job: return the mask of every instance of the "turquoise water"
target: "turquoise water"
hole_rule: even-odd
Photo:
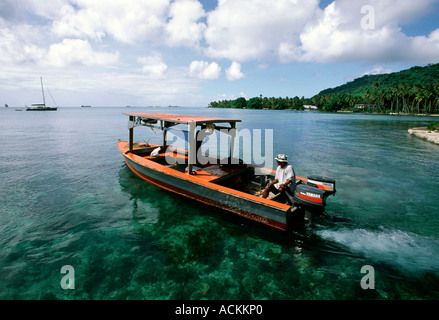
[[[301,228],[290,233],[281,233],[206,207],[159,189],[137,178],[126,166],[116,146],[117,139],[128,137],[126,108],[61,108],[56,112],[18,112],[5,108],[0,111],[0,194],[0,299],[399,299],[439,299],[439,147],[408,135],[407,129],[426,125],[433,118],[303,112],[190,108],[132,108],[137,112],[164,112],[219,116],[243,119],[238,128],[274,129],[274,153],[287,153],[297,175],[320,174],[337,179],[337,194],[328,199],[327,218],[320,220],[311,228]],[[75,290],[64,290],[59,283],[64,275],[60,271],[65,264],[74,267]],[[359,272],[364,265],[373,266],[375,289],[362,289],[360,282],[365,275]],[[138,129],[135,136],[147,141],[146,129]]]

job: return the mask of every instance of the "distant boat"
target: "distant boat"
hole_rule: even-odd
[[[9,107],[8,104],[5,104],[4,107],[7,107],[5,108]]]
[[[91,107],[91,105],[83,105],[80,107]]]
[[[36,104],[32,104],[30,108],[26,106],[26,111],[57,111],[58,108],[56,107],[47,107],[45,102],[45,98],[43,84],[42,77],[40,77],[41,83],[42,93],[43,99],[43,103]]]

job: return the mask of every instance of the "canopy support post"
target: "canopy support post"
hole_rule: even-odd
[[[192,174],[193,165],[196,164],[196,151],[197,153],[196,146],[196,140],[195,136],[196,132],[196,122],[191,120],[188,124],[188,174]]]
[[[166,123],[165,121],[161,121],[162,125],[163,139],[162,138],[163,152],[166,148],[166,142],[167,130]]]
[[[231,162],[232,162],[234,150],[235,143],[236,131],[236,123],[234,122],[230,122],[231,128],[229,132],[231,140],[230,143],[230,158]]]
[[[129,121],[128,125],[129,129],[129,152],[132,152],[133,150],[133,143],[134,137],[133,139],[134,133],[134,123],[135,117],[133,116],[129,116]]]

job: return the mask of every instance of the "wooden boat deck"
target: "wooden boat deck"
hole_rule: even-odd
[[[198,180],[201,182],[209,182],[230,187],[234,189],[241,190],[247,193],[255,195],[260,195],[262,191],[260,182],[248,182],[243,184],[241,178],[253,169],[248,166],[234,168],[232,167],[224,167],[220,164],[209,164],[204,166],[195,166],[193,169],[193,173],[191,176],[193,180]],[[179,153],[166,152],[160,153],[156,157],[150,156],[151,151],[158,146],[154,145],[147,147],[143,144],[139,143],[134,151],[134,153],[148,160],[164,165],[169,168],[186,174],[188,159],[187,152],[181,149]],[[247,181],[249,179],[243,179]]]
[[[239,174],[247,171],[247,167],[245,168],[241,168],[230,170],[225,170],[218,164],[214,164],[207,167],[195,170],[195,178],[196,178],[204,180],[211,182],[219,182],[224,179],[227,178],[238,175]]]
[[[243,168],[225,169],[219,164],[208,164],[207,166],[199,167],[194,167],[192,178],[198,179],[210,182],[219,182],[226,178],[230,178],[231,177],[247,171],[249,169],[246,167]],[[171,153],[160,153],[157,157],[145,156],[144,158],[158,163],[165,164],[169,167],[176,170],[183,172],[186,168],[188,160],[188,156],[179,154]],[[175,164],[169,164],[167,159],[175,159]]]

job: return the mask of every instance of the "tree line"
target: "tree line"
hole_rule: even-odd
[[[283,110],[290,109],[295,110],[299,110],[304,108],[303,106],[307,103],[309,99],[301,98],[297,97],[291,98],[288,97],[284,98],[280,97],[276,98],[277,97],[264,97],[261,95],[258,97],[254,97],[247,100],[243,97],[240,97],[234,100],[223,100],[210,102],[208,108],[221,108],[260,109]]]
[[[241,97],[234,100],[224,100],[211,102],[208,107],[211,108],[234,108],[284,110],[304,110],[306,105],[312,105],[317,107],[321,111],[327,111],[331,112],[342,111],[365,112],[392,113],[415,114],[428,114],[439,113],[439,80],[435,83],[411,85],[413,84],[403,82],[391,87],[383,85],[377,82],[367,88],[364,93],[320,93],[311,98],[298,97],[270,98],[261,96],[248,99]]]

